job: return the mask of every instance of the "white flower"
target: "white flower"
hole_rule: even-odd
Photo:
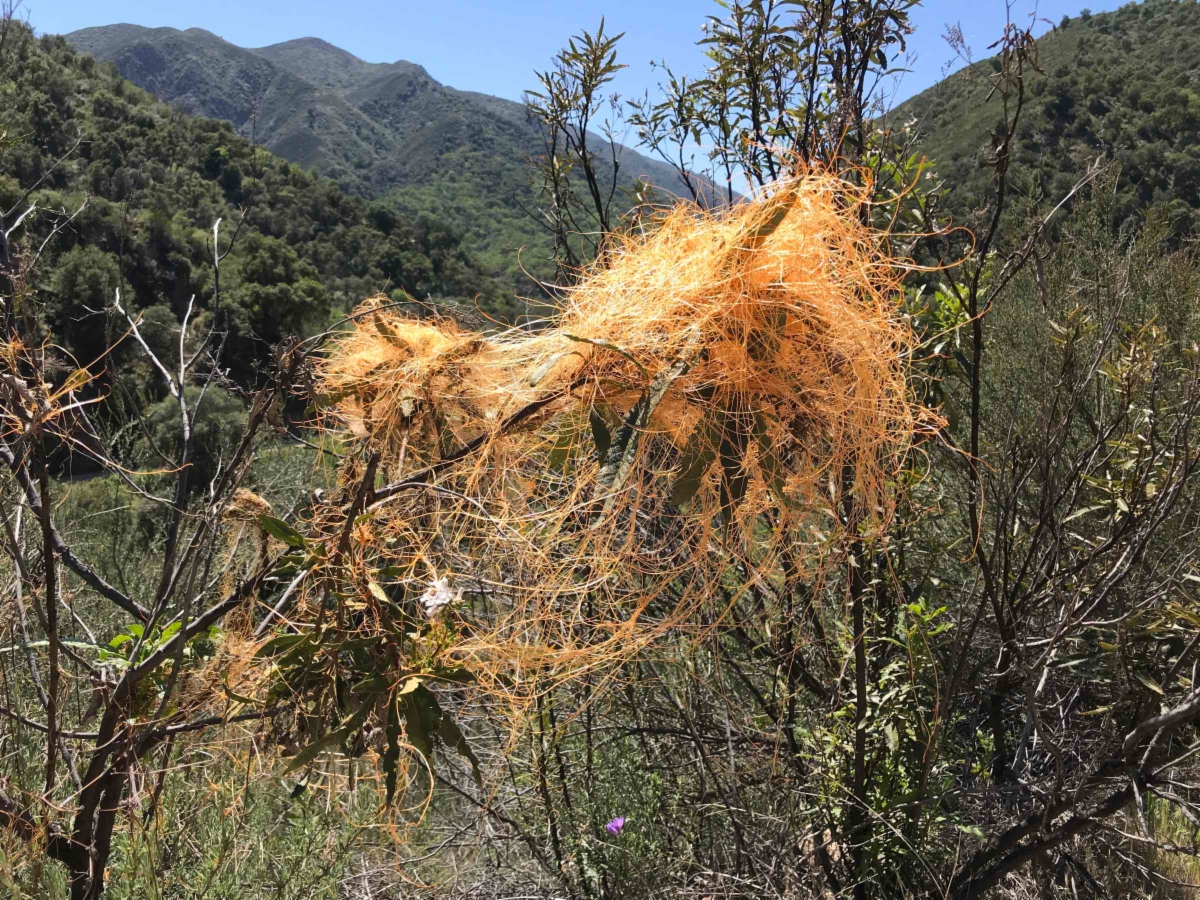
[[[443,577],[434,580],[426,589],[420,598],[420,602],[428,618],[434,618],[446,607],[460,599],[462,593],[461,589],[455,590],[451,588],[447,578]]]

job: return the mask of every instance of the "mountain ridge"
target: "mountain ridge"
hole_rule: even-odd
[[[428,73],[423,67],[405,60],[396,60],[389,63],[374,63],[363,60],[352,53],[315,36],[306,36],[247,50],[287,69],[297,76],[326,88],[344,88],[352,83],[351,73],[360,74],[403,65],[417,68],[428,77]],[[325,65],[315,70],[313,64],[319,61]]]
[[[149,29],[124,23],[79,30],[64,36],[78,49],[114,63],[121,75],[160,98],[193,113],[231,121],[240,133],[287,159],[334,180],[347,192],[386,201],[405,217],[436,216],[475,247],[479,259],[521,293],[537,292],[536,280],[553,272],[551,241],[541,223],[530,214],[538,202],[530,162],[543,152],[541,131],[527,118],[523,104],[441,84],[417,62],[369,63],[318,37],[304,37],[256,48],[242,48],[202,29]],[[617,186],[631,188],[635,179],[646,179],[670,196],[684,192],[674,168],[622,146]]]

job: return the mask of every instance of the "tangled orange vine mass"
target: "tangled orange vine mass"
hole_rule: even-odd
[[[894,510],[897,474],[925,415],[911,397],[905,362],[915,340],[898,308],[904,266],[889,255],[888,235],[864,224],[868,190],[822,172],[807,172],[778,185],[767,195],[714,213],[679,204],[644,233],[622,237],[573,289],[545,327],[487,335],[466,331],[447,320],[420,320],[395,312],[381,297],[368,302],[325,356],[319,372],[326,428],[353,435],[361,451],[348,455],[342,482],[349,486],[377,465],[377,477],[337,565],[351,601],[355,634],[379,635],[392,615],[426,616],[446,624],[398,652],[395,690],[406,673],[455,670],[517,710],[541,691],[586,672],[603,675],[668,634],[694,635],[717,627],[741,590],[777,597],[790,579],[816,578],[849,534],[868,539],[882,530]],[[312,579],[291,622],[312,624],[325,601],[320,579]],[[334,545],[342,523],[317,519],[311,529]]]

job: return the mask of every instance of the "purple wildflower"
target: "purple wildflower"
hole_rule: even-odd
[[[605,828],[612,836],[619,836],[625,825],[626,821],[625,817],[616,817],[606,824]]]

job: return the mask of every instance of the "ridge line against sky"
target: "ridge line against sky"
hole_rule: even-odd
[[[696,75],[704,70],[703,52],[695,44],[706,16],[722,12],[713,0],[518,0],[507,3],[451,0],[432,3],[409,0],[340,0],[336,7],[314,0],[210,0],[203,4],[164,3],[160,0],[25,0],[24,12],[38,33],[66,33],[86,27],[126,23],[149,27],[203,28],[242,48],[256,48],[305,37],[318,37],[369,62],[409,61],[423,66],[435,80],[453,87],[520,101],[524,90],[535,87],[535,70],[546,68],[555,52],[582,29],[594,30],[604,14],[609,33],[624,31],[626,36],[618,46],[619,60],[630,66],[617,77],[612,89],[629,98],[649,90],[654,97],[659,78],[650,61],[664,61],[678,72]],[[960,67],[942,37],[948,23],[959,23],[976,59],[991,55],[986,47],[999,37],[1005,18],[1004,0],[963,3],[959,0],[930,0],[911,13],[916,30],[910,42],[911,69],[890,93],[896,103],[936,83],[946,71]],[[1015,0],[1012,6],[1013,21],[1024,22],[1035,13],[1040,35],[1067,15],[1076,16],[1086,5],[1078,0]],[[1089,0],[1093,13],[1123,6],[1113,0]]]

